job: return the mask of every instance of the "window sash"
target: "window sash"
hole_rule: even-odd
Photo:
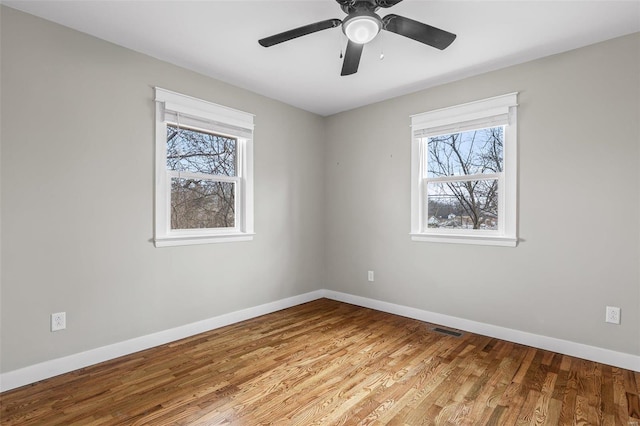
[[[166,169],[166,186],[168,193],[167,199],[165,200],[166,222],[165,231],[167,235],[173,236],[203,234],[209,235],[223,233],[227,233],[231,231],[237,232],[241,232],[244,228],[245,221],[242,213],[245,208],[244,197],[244,187],[240,176],[235,176],[231,177],[222,175],[212,175],[199,173],[175,171]],[[234,207],[234,227],[207,228],[175,229],[171,227],[171,182],[172,178],[205,180],[211,182],[220,182],[233,183],[235,188]],[[238,159],[241,160],[240,154]]]
[[[231,179],[220,179],[209,175],[197,174],[190,174],[196,176],[187,176],[183,173],[175,172],[170,172],[167,177],[167,186],[171,192],[171,180],[175,178],[186,179],[192,179],[205,180],[209,182],[222,182],[234,184],[234,227],[202,228],[171,228],[171,209],[172,195],[170,192],[167,202],[167,234],[173,236],[208,235],[224,234],[233,231],[237,232],[241,230],[241,220],[239,212],[242,207],[242,187],[239,180],[235,178]],[[202,176],[210,176],[205,178]]]
[[[240,146],[244,143],[246,143],[246,139],[241,138],[234,136],[215,133],[205,129],[185,125],[182,123],[165,122],[164,124],[168,127],[169,125],[178,129],[178,131],[182,129],[212,136],[229,139],[235,141],[235,161],[234,168],[237,177],[240,173],[239,169],[240,163]],[[201,176],[209,176],[209,174],[204,173],[195,173],[191,172],[193,175],[198,174]],[[171,169],[165,161],[168,172],[173,172],[176,170]],[[211,174],[210,176],[230,177],[227,175]],[[165,145],[165,160],[167,153],[167,149],[168,139]],[[181,173],[187,173],[185,170]]]
[[[438,178],[423,178],[419,186],[420,196],[420,223],[419,228],[421,233],[428,234],[454,234],[473,235],[477,234],[494,235],[503,235],[505,232],[505,193],[504,186],[505,182],[504,173],[488,174],[465,175],[461,178],[457,176]],[[498,187],[498,224],[497,229],[493,230],[479,229],[462,229],[428,228],[428,222],[429,218],[427,189],[429,183],[467,182],[470,181],[480,181],[483,180],[493,180],[497,181]]]

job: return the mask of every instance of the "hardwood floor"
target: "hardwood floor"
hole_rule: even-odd
[[[0,424],[5,425],[251,425],[268,424],[287,425],[382,424],[397,425],[511,425],[524,424],[573,425],[640,425],[639,373],[469,333],[454,337],[435,332],[434,325],[333,301],[322,299],[84,369],[0,394]]]

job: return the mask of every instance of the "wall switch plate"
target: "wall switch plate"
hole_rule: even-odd
[[[606,315],[605,322],[615,324],[620,324],[621,310],[619,307],[615,307],[607,306],[606,309]]]
[[[66,328],[66,314],[65,312],[61,312],[59,313],[55,313],[51,315],[51,330],[52,332],[62,330]]]
[[[373,282],[374,280],[374,271],[368,271],[368,280],[369,282]]]

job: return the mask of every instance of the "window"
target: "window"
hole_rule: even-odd
[[[421,241],[512,246],[517,245],[516,205],[517,201],[517,93],[510,94],[412,116],[412,174],[411,195],[412,201],[411,234],[413,241]]]
[[[156,194],[155,247],[234,241],[244,241],[253,239],[253,181],[252,177],[253,115],[156,87]]]

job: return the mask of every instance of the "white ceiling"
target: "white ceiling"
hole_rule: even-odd
[[[407,0],[391,8],[377,11],[382,16],[391,13],[402,15],[457,34],[457,38],[448,49],[441,51],[389,32],[384,32],[365,48],[358,73],[341,78],[340,50],[347,44],[340,28],[330,29],[268,48],[261,47],[256,40],[293,28],[331,18],[343,19],[345,15],[334,0],[258,1],[237,0],[193,1],[58,1],[3,0],[3,4],[95,36],[321,115],[328,115],[458,79],[640,31],[640,0],[561,1]],[[379,59],[382,50],[385,59]]]

